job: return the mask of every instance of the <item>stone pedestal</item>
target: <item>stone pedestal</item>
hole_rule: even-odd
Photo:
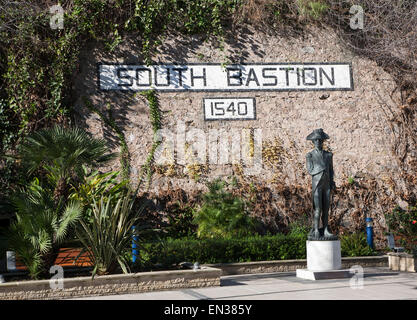
[[[307,248],[307,269],[311,271],[324,271],[337,270],[341,269],[341,249],[339,240],[334,240],[332,241],[307,241],[306,250]]]
[[[339,240],[319,241],[312,241],[308,240],[306,245],[307,251],[307,269],[297,269],[296,272],[297,277],[311,280],[330,279],[344,278],[349,277],[349,270],[341,270],[341,249]]]

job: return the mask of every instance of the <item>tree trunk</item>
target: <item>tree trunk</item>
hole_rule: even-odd
[[[50,273],[50,268],[54,265],[59,252],[59,248],[52,248],[50,251],[42,255],[41,260],[42,261],[41,272],[40,274],[42,278],[50,278],[51,274]]]

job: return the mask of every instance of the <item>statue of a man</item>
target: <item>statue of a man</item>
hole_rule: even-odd
[[[314,144],[315,148],[307,154],[306,158],[307,162],[307,169],[312,178],[312,189],[313,211],[313,227],[308,237],[309,240],[336,240],[337,236],[333,235],[330,231],[328,225],[328,216],[331,203],[331,193],[335,188],[335,184],[333,178],[333,153],[323,150],[323,141],[330,138],[322,129],[315,129],[312,133],[307,136],[307,140],[311,140]],[[322,228],[319,228],[320,218],[322,223]]]

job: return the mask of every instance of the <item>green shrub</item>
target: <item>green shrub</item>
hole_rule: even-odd
[[[386,223],[390,231],[394,234],[400,237],[400,243],[404,246],[407,251],[411,253],[414,249],[415,245],[417,242],[417,206],[411,206],[405,210],[399,207],[394,208],[391,214],[385,214]]]
[[[285,236],[281,234],[270,236],[256,236],[240,238],[224,239],[205,239],[201,240],[193,239],[169,239],[161,242],[147,243],[143,245],[143,250],[140,252],[141,260],[149,265],[160,264],[167,267],[183,262],[216,263],[246,262],[253,261],[277,260],[296,259],[305,259],[306,250],[304,237],[296,236]]]
[[[125,274],[129,271],[129,264],[127,251],[131,244],[133,235],[132,227],[135,226],[142,209],[136,210],[134,206],[135,199],[129,191],[125,193],[116,195],[118,201],[113,201],[111,194],[106,200],[103,196],[97,203],[93,198],[92,209],[92,224],[87,224],[84,218],[80,222],[80,226],[76,230],[77,236],[83,245],[82,252],[86,252],[94,265],[93,274],[93,278],[96,273],[100,275],[116,272],[118,265]]]
[[[61,244],[68,238],[70,231],[80,219],[82,211],[81,204],[75,201],[68,202],[65,206],[64,201],[59,201],[56,205],[52,190],[42,187],[37,179],[34,179],[31,184],[13,197],[13,203],[16,209],[16,220],[10,226],[7,233],[10,249],[14,250],[28,269],[31,278],[36,279],[39,275],[44,277],[49,274],[49,269],[53,265]]]
[[[111,171],[107,173],[101,173],[97,170],[90,173],[87,167],[83,166],[83,173],[79,178],[80,182],[76,183],[71,186],[71,193],[68,199],[79,201],[83,206],[83,215],[87,223],[91,224],[93,221],[93,214],[91,205],[94,201],[99,202],[103,197],[105,202],[111,195],[115,204],[118,198],[127,191],[127,185],[129,181],[125,179],[121,181],[116,181],[121,171]]]
[[[297,220],[293,222],[288,225],[289,229],[289,231],[288,235],[297,236],[301,236],[307,238],[307,236],[311,228],[311,222],[308,216],[304,215]]]
[[[80,128],[76,127],[66,128],[62,126],[55,126],[51,128],[47,128],[31,133],[19,147],[19,157],[30,175],[40,169],[45,173],[48,181],[54,188],[53,193],[57,201],[62,197],[66,197],[69,191],[71,182],[84,175],[84,165],[92,168],[106,163],[114,158],[115,154],[110,152],[104,139],[93,138],[87,132]]]
[[[224,190],[226,182],[217,179],[208,184],[209,192],[203,195],[203,203],[201,207],[194,215],[194,223],[198,224],[197,236],[200,238],[227,238],[243,236],[251,234],[254,230],[255,224],[253,220],[249,215],[247,211],[245,202],[240,198]]]
[[[329,7],[327,4],[322,1],[297,0],[297,2],[298,10],[300,15],[305,17],[309,17],[315,20],[317,20],[321,18],[327,10]]]
[[[352,233],[354,234],[344,235],[340,237],[341,245],[341,250],[342,256],[370,256],[375,254],[374,250],[367,244],[367,241],[364,233]]]
[[[168,223],[167,231],[168,237],[173,236],[177,238],[191,237],[195,236],[195,225],[193,222],[194,217],[193,214],[193,208],[187,205],[183,207],[173,205],[172,208],[167,217]]]

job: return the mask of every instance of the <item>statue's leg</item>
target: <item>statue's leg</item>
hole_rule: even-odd
[[[329,199],[330,194],[329,190],[331,189],[327,188],[322,192],[322,200],[323,210],[321,218],[323,226],[323,228],[326,228],[328,224],[328,216],[330,197]]]
[[[331,203],[330,202],[331,190],[328,186],[325,191],[324,189],[323,196],[323,208],[322,221],[324,232],[324,236],[333,236],[330,231],[329,227],[328,226],[328,216]]]
[[[322,191],[321,187],[316,187],[316,188],[313,194],[314,207],[313,216],[313,228],[312,233],[313,237],[317,238],[320,236],[319,229],[320,216],[322,205]]]

